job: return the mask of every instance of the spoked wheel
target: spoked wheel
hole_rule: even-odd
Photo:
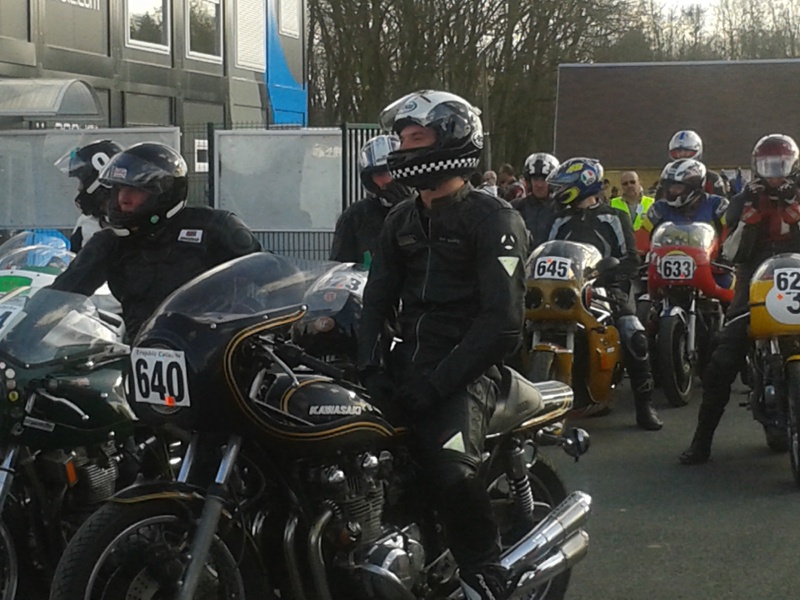
[[[660,376],[660,381],[666,396],[671,405],[678,407],[688,404],[690,397],[694,368],[689,355],[687,326],[683,320],[676,316],[667,316],[660,319],[657,344]]]
[[[800,487],[800,363],[793,361],[786,366],[786,374],[788,393],[788,439],[792,474],[796,484]]]
[[[13,538],[5,523],[0,521],[0,600],[13,600],[15,597],[19,580],[19,576],[18,559]]]
[[[172,598],[176,595],[179,581],[187,564],[191,537],[194,532],[194,516],[182,503],[166,500],[154,500],[125,504],[112,502],[105,505],[87,520],[71,541],[57,568],[51,590],[51,600],[157,600]],[[241,555],[242,547],[230,548],[221,538],[215,537],[194,598],[198,600],[217,600],[221,598],[240,600],[248,598],[237,557]]]
[[[567,497],[567,491],[558,474],[549,462],[542,457],[538,457],[536,462],[528,466],[528,478],[534,502],[533,511],[533,522],[520,523],[519,510],[514,491],[513,486],[499,464],[494,466],[490,479],[489,492],[494,516],[500,530],[503,551],[511,546],[544,518]],[[564,598],[572,571],[568,570],[551,580],[538,589],[524,596],[519,597],[515,596],[515,600],[560,600]]]

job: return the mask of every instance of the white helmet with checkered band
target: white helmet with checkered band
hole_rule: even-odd
[[[479,110],[457,95],[447,92],[426,90],[410,94],[392,103],[381,112],[380,122],[382,127],[399,135],[408,125],[416,125],[434,130],[437,140],[430,146],[397,150],[390,153],[386,162],[394,181],[420,189],[435,189],[441,182],[456,176],[468,176],[477,169],[484,142]]]

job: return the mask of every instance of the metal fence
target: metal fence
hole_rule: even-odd
[[[328,260],[334,232],[330,231],[254,231],[256,236],[264,249],[279,254],[299,258],[313,260]]]

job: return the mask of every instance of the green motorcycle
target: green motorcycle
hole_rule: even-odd
[[[133,482],[139,473],[152,478],[169,472],[169,450],[161,438],[138,426],[124,396],[122,372],[129,355],[129,347],[120,341],[119,320],[112,315],[103,315],[83,296],[42,288],[32,297],[24,287],[13,290],[0,299],[0,317],[4,322],[0,335],[0,461],[0,600],[27,599],[46,594],[53,572],[68,539],[99,504],[121,488]]]

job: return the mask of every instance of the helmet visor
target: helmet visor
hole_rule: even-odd
[[[157,194],[162,194],[172,190],[173,178],[172,174],[160,167],[133,154],[123,152],[114,156],[100,174],[99,180],[105,185],[109,186],[120,185],[138,188]]]
[[[399,142],[398,138],[394,136],[383,135],[377,136],[368,142],[362,149],[359,155],[359,165],[361,169],[374,168],[387,168],[387,157],[389,153],[399,149]]]
[[[54,166],[64,173],[71,177],[78,177],[82,179],[88,176],[92,172],[93,168],[92,164],[83,159],[78,153],[79,148],[74,148],[66,153],[54,162]]]
[[[792,173],[795,163],[796,157],[787,155],[775,155],[771,156],[756,157],[755,161],[755,167],[758,175],[765,178],[783,178],[787,177]]]

